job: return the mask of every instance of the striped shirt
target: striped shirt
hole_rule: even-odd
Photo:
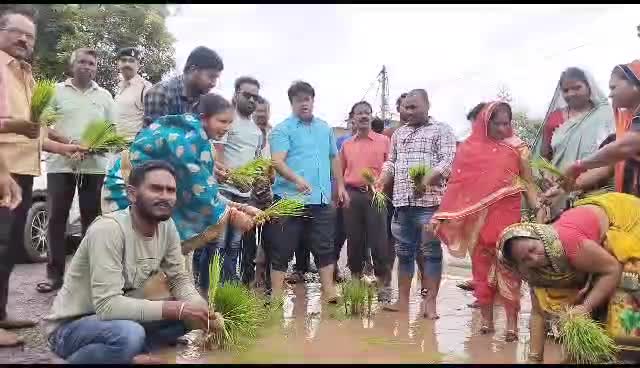
[[[393,204],[395,208],[403,206],[430,207],[439,205],[446,188],[446,179],[450,174],[456,148],[456,138],[450,126],[444,123],[437,121],[430,117],[427,124],[416,127],[405,125],[398,128],[394,133],[391,139],[391,147],[388,160],[384,163],[382,171],[394,177],[393,194]],[[431,169],[439,171],[444,178],[436,185],[429,187],[422,197],[416,198],[414,192],[412,182],[409,176],[409,168],[422,164]]]

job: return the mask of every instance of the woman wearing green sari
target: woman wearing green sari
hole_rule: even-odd
[[[597,151],[600,145],[607,137],[615,132],[614,113],[608,102],[608,97],[598,86],[593,77],[587,71],[574,67],[570,67],[561,74],[557,87],[543,124],[540,129],[533,148],[533,157],[544,157],[557,167],[562,168]],[[551,206],[551,218],[555,218],[566,207],[567,195],[556,197]]]

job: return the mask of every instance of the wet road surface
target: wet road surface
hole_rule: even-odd
[[[528,317],[530,306],[526,290],[523,290],[523,303],[519,326],[519,342],[504,342],[504,311],[497,305],[495,312],[496,333],[489,335],[478,334],[480,320],[479,311],[468,307],[473,301],[471,293],[457,289],[455,283],[470,277],[470,269],[447,264],[438,299],[438,311],[441,318],[436,321],[425,320],[419,312],[421,301],[414,279],[413,297],[409,314],[381,311],[375,304],[373,317],[339,321],[329,316],[328,309],[320,303],[320,285],[315,274],[307,274],[307,283],[292,286],[286,301],[282,326],[260,340],[252,347],[241,353],[213,351],[204,353],[198,342],[197,331],[187,335],[193,343],[156,352],[172,363],[364,363],[513,363],[525,361],[528,351]],[[33,287],[45,276],[45,264],[26,264],[17,266],[12,276],[9,309],[11,315],[40,319],[45,316],[54,297],[54,293],[38,294]],[[24,347],[0,349],[0,363],[38,363],[61,362],[48,349],[42,325],[15,331],[27,341]],[[548,341],[545,356],[546,363],[559,363],[561,359],[558,346]],[[340,260],[343,267],[346,254]]]
[[[198,332],[190,333],[190,344],[164,350],[158,353],[172,363],[394,363],[514,363],[525,362],[528,352],[528,319],[530,308],[527,291],[523,290],[523,302],[519,326],[519,342],[504,342],[505,326],[504,310],[498,305],[495,309],[496,332],[488,335],[479,335],[480,321],[479,311],[468,307],[473,301],[471,293],[460,290],[454,284],[470,276],[470,269],[447,265],[438,299],[439,321],[424,320],[421,311],[421,299],[414,279],[411,307],[408,314],[381,311],[376,304],[372,318],[359,318],[340,321],[329,316],[329,308],[320,304],[320,285],[315,274],[307,274],[307,283],[291,287],[285,300],[284,319],[279,329],[262,338],[245,352],[204,351],[200,345]],[[548,342],[546,348],[545,363],[561,363],[560,349],[555,343]]]

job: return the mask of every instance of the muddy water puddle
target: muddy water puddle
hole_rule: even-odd
[[[527,290],[523,290],[522,309],[519,322],[519,342],[504,342],[505,328],[505,316],[501,305],[495,308],[495,334],[480,335],[480,312],[467,306],[474,301],[471,293],[458,289],[454,284],[469,277],[469,269],[448,266],[445,271],[438,299],[438,312],[441,318],[433,322],[422,317],[422,305],[416,278],[414,282],[409,313],[398,313],[383,311],[375,302],[371,317],[356,318],[340,320],[332,316],[331,307],[320,303],[320,285],[315,274],[308,274],[306,283],[291,286],[285,299],[282,323],[257,341],[254,345],[242,352],[211,351],[205,352],[199,344],[198,330],[188,335],[190,343],[159,352],[171,363],[187,364],[200,363],[517,363],[526,361],[529,347],[528,323],[530,304]],[[561,363],[561,356],[559,346],[551,342],[546,342],[545,363]],[[392,284],[398,285],[395,279]]]

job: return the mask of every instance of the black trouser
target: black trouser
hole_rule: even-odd
[[[337,263],[340,257],[341,251],[345,242],[347,238],[347,234],[345,230],[344,217],[344,209],[341,207],[337,207],[336,210],[335,238],[334,243],[336,262]]]
[[[388,245],[386,234],[386,219],[387,215],[386,211],[372,207],[371,202],[371,192],[349,187],[350,204],[349,207],[344,209],[344,224],[347,234],[349,240],[348,245],[348,262],[351,273],[362,274],[363,268],[369,257],[368,248],[371,253],[375,275],[379,277],[385,277],[390,271],[390,256],[387,251]]]
[[[255,228],[243,234],[242,239],[242,244],[240,260],[240,266],[241,280],[245,285],[249,285],[253,280],[255,276],[255,259],[257,250]]]
[[[308,247],[314,256],[318,269],[331,264],[335,261],[334,246],[334,236],[335,214],[334,208],[330,205],[307,205],[305,217],[290,217],[277,220],[267,226],[270,239],[271,257],[271,266],[273,270],[287,272],[288,264],[302,240],[304,235],[308,236]]]
[[[66,251],[66,239],[65,235],[71,206],[77,187],[79,196],[79,205],[83,236],[89,226],[101,213],[101,191],[105,175],[94,175],[84,174],[78,175],[71,173],[51,173],[47,175],[49,211],[48,242],[49,246],[49,258],[47,266],[47,277],[54,282],[61,282],[64,275]]]
[[[12,211],[7,208],[0,208],[0,320],[6,317],[6,308],[8,301],[10,275],[17,260],[18,256],[24,253],[24,231],[27,214],[32,204],[32,196],[33,176],[23,175],[12,175],[13,178],[20,187],[22,191],[22,202]]]
[[[309,233],[305,231],[302,235],[299,243],[294,253],[296,262],[294,266],[294,270],[303,274],[309,272],[309,268],[311,259],[311,252],[309,246]],[[316,268],[318,268],[318,260],[314,258],[314,261],[316,265]]]

